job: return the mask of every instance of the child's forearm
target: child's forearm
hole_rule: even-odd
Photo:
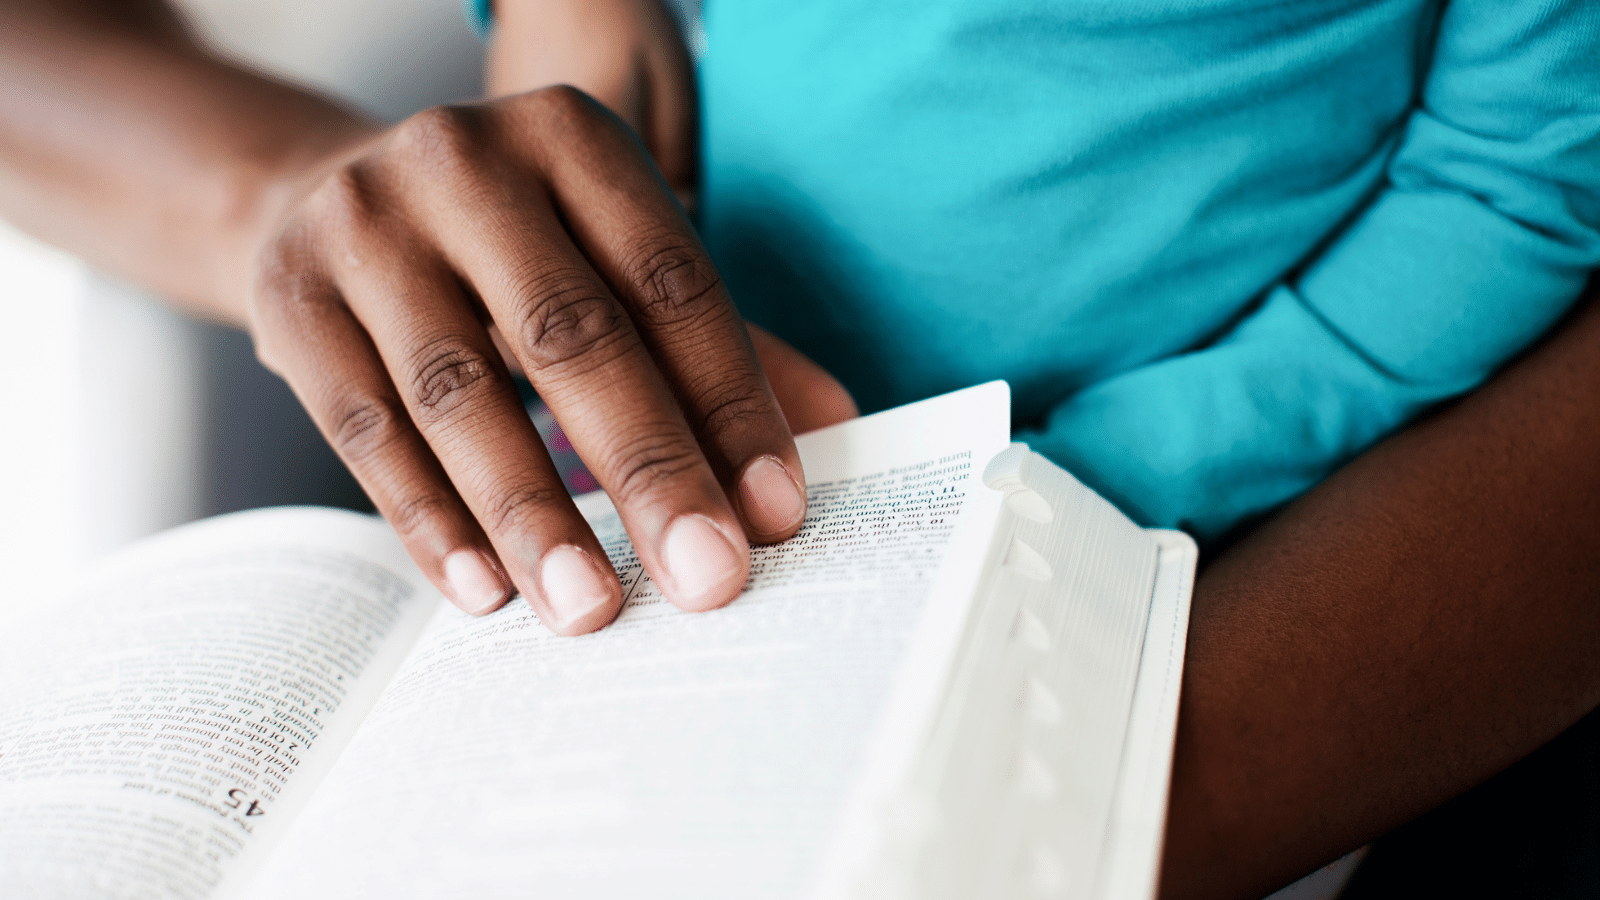
[[[1600,540],[1600,415],[1600,285],[1592,285],[1588,301],[1553,337],[1474,394],[1388,440],[1337,473],[1209,567],[1197,584],[1184,680],[1162,893],[1167,898],[1258,897],[1477,784],[1548,741],[1600,704],[1600,606],[1600,567],[1593,549]]]
[[[567,84],[582,89],[617,114],[639,134],[665,178],[691,210],[697,173],[697,102],[692,65],[673,18],[660,0],[499,0],[494,5],[494,24],[488,45],[486,83],[490,96],[504,96],[554,84]]]
[[[241,325],[255,253],[298,178],[372,131],[372,124],[325,99],[225,63],[199,47],[164,4],[126,0],[72,2],[20,0],[0,8],[0,136],[0,216],[111,271],[216,318]]]

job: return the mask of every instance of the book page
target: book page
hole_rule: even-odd
[[[757,549],[747,591],[725,609],[690,615],[670,607],[641,570],[604,498],[586,498],[585,508],[624,579],[628,599],[618,622],[595,634],[577,638],[553,637],[521,602],[481,620],[442,610],[261,878],[254,896],[607,898],[794,896],[805,886],[828,838],[939,572],[960,557],[951,539],[977,490],[984,460],[1005,445],[1009,426],[1004,386],[990,384],[800,438],[812,503],[802,532],[784,545]]]
[[[171,532],[127,551],[74,594],[68,612],[8,630],[0,643],[0,897],[197,898],[217,896],[230,880],[245,878],[327,769],[425,624],[434,604],[385,524],[374,518],[325,510],[275,510],[224,517]]]

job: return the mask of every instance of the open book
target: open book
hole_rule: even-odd
[[[603,494],[579,502],[622,576],[627,602],[617,622],[588,637],[557,638],[520,602],[476,620],[443,603],[381,520],[332,510],[284,509],[233,515],[179,529],[129,549],[89,576],[69,608],[0,636],[0,897],[274,897],[873,898],[1148,897],[1154,893],[1196,548],[1183,534],[1141,529],[1063,471],[1008,439],[1009,391],[994,382],[800,437],[811,510],[794,540],[756,550],[747,591],[725,609],[691,615],[670,607],[641,569]]]

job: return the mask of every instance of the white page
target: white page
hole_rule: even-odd
[[[387,526],[373,518],[325,510],[278,510],[227,517],[177,530],[131,550],[103,569],[56,614],[0,635],[0,897],[196,898],[216,895],[220,885],[247,872],[291,819],[392,674],[433,607]]]
[[[834,823],[949,546],[961,512],[982,486],[978,476],[987,457],[1005,445],[1008,429],[1005,387],[991,384],[801,438],[813,503],[802,535],[784,545],[756,550],[753,583],[726,609],[691,615],[670,608],[639,572],[613,515],[590,498],[596,528],[625,577],[629,600],[618,622],[595,635],[554,638],[521,603],[481,620],[442,610],[257,885],[257,896],[418,897],[791,897],[804,886]]]

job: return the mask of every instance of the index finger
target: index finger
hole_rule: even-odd
[[[639,143],[621,122],[583,94],[575,92],[544,114],[556,120],[529,124],[547,138],[532,145],[541,169],[549,174],[548,190],[576,244],[625,308],[675,396],[708,461],[754,542],[785,540],[799,529],[806,507],[804,474],[791,432],[758,361],[742,319],[694,229]]]

